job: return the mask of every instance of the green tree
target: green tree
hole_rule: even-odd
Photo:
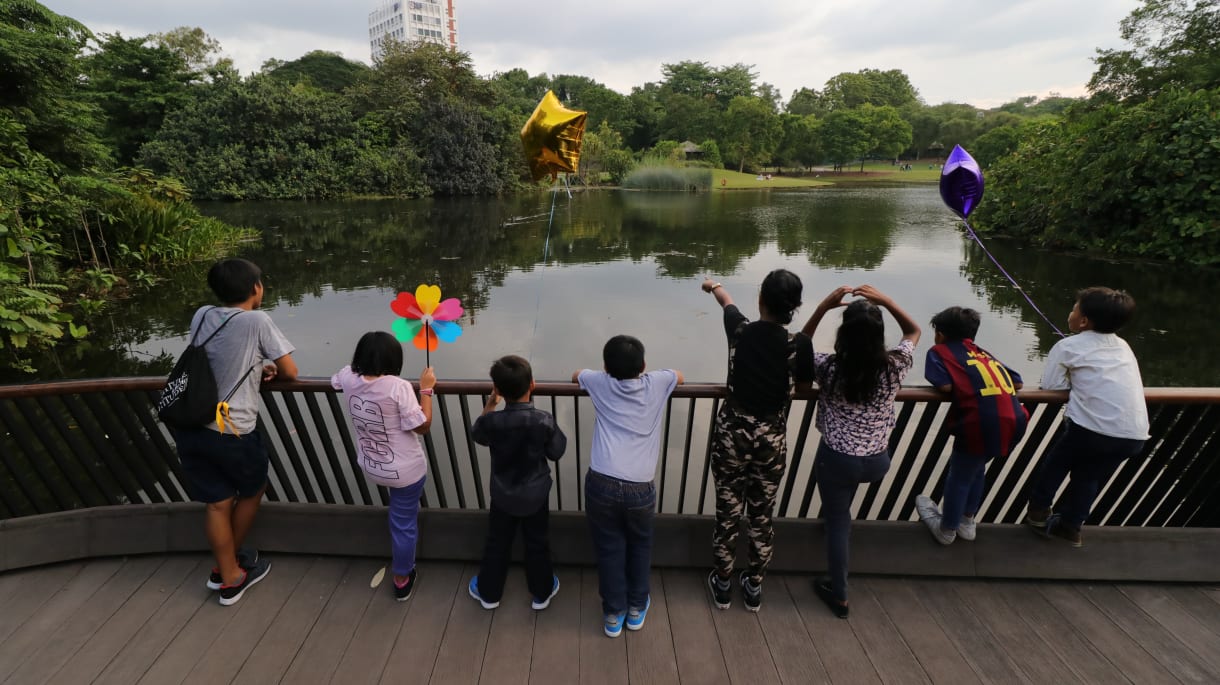
[[[101,119],[95,107],[85,96],[77,57],[93,36],[86,27],[72,19],[55,14],[42,5],[31,0],[2,0],[0,4],[0,81],[0,110],[22,127],[22,135],[32,151],[67,169],[79,170],[106,163],[110,155],[98,139]]]
[[[186,63],[189,69],[199,75],[214,75],[218,74],[231,75],[236,73],[231,59],[223,57],[219,41],[207,34],[202,28],[196,27],[181,26],[165,32],[154,34],[149,37],[155,45],[168,49],[181,57]]]
[[[808,168],[820,162],[823,154],[820,145],[817,118],[811,115],[801,116],[793,114],[785,114],[781,116],[784,134],[776,155],[776,164],[797,165]]]
[[[785,113],[801,116],[821,114],[825,112],[825,108],[820,94],[815,90],[803,87],[796,91],[794,91],[785,108]]]
[[[882,158],[894,159],[912,143],[912,126],[902,118],[898,110],[892,106],[876,106],[866,103],[857,110],[865,123],[869,144],[866,154]]]
[[[369,67],[359,62],[348,60],[337,53],[316,50],[310,52],[295,60],[284,62],[276,61],[268,65],[264,65],[264,71],[274,78],[285,81],[291,84],[306,83],[328,92],[339,93],[354,85],[367,76]]]
[[[731,101],[726,113],[724,125],[724,132],[719,139],[723,145],[723,152],[732,160],[737,162],[739,172],[743,171],[745,166],[768,161],[780,143],[783,135],[783,124],[769,101],[757,97],[738,96]]]
[[[145,38],[124,38],[118,34],[103,35],[97,49],[81,61],[87,80],[87,93],[105,115],[103,138],[115,151],[116,160],[121,164],[131,164],[142,145],[157,134],[167,113],[182,106],[188,97],[187,89],[193,76],[181,56],[164,47],[147,45]]]
[[[1215,0],[1143,0],[1142,4],[1120,22],[1120,35],[1131,47],[1121,50],[1099,50],[1094,60],[1097,69],[1088,85],[1090,91],[1104,99],[1143,101],[1170,87],[1211,89],[1220,86],[1220,4]]]
[[[841,170],[847,163],[860,158],[869,151],[873,143],[868,132],[868,121],[858,110],[838,109],[831,112],[822,120],[818,129],[820,146],[828,160],[832,162],[836,170]]]
[[[884,71],[873,69],[866,69],[856,72],[843,72],[828,80],[822,92],[822,100],[826,109],[852,109],[867,104],[900,108],[916,103],[919,99],[918,92],[913,86],[905,73],[896,69]]]

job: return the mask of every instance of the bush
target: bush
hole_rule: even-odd
[[[987,180],[988,195],[975,216],[979,229],[1015,235],[1035,244],[1105,251],[1120,255],[1149,257],[1199,264],[1220,264],[1220,158],[1216,141],[1220,140],[1220,89],[1192,91],[1168,91],[1138,105],[1110,104],[1071,114],[1065,121],[1038,125],[1028,132],[1013,153],[992,163]]]
[[[667,165],[646,165],[638,167],[625,177],[622,184],[625,189],[639,190],[685,191],[710,189],[712,182],[712,173],[710,169],[702,168],[679,167]]]

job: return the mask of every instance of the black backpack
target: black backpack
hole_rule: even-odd
[[[214,375],[205,348],[206,344],[237,315],[242,312],[237,312],[224,320],[219,327],[200,344],[195,344],[199,331],[194,336],[174,366],[161,393],[156,406],[158,416],[163,423],[174,428],[184,429],[204,426],[215,420],[219,396]],[[201,318],[200,329],[205,318]]]

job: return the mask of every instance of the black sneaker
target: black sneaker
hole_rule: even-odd
[[[840,619],[847,619],[849,616],[849,606],[845,603],[840,603],[834,595],[831,583],[828,579],[819,579],[814,582],[814,589],[816,594],[833,614]]]
[[[242,581],[235,585],[222,585],[219,589],[219,604],[229,606],[237,603],[248,588],[262,580],[269,572],[271,563],[265,560],[259,560],[250,569],[244,570]]]
[[[760,609],[762,596],[761,585],[755,585],[749,578],[749,571],[743,570],[739,577],[740,584],[743,596],[743,604],[747,611],[758,612]]]
[[[731,582],[726,578],[720,578],[716,571],[712,569],[707,579],[707,586],[711,595],[713,602],[718,609],[728,609],[731,605]]]
[[[408,576],[407,581],[403,586],[399,587],[396,582],[392,583],[394,587],[394,594],[397,601],[405,601],[410,598],[416,581],[417,574],[417,570],[413,569]]]
[[[245,570],[252,568],[258,562],[258,551],[246,548],[242,548],[237,551],[236,556],[239,567]],[[223,584],[223,578],[220,573],[219,569],[214,567],[212,570],[206,585],[209,590],[219,590]]]

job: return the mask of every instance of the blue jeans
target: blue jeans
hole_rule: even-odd
[[[947,531],[957,529],[964,514],[974,515],[978,513],[983,497],[986,480],[986,464],[992,457],[974,456],[957,449],[955,445],[950,457],[944,488],[941,528]]]
[[[1059,508],[1063,523],[1078,531],[1088,517],[1093,503],[1104,483],[1108,481],[1123,460],[1138,455],[1144,446],[1144,440],[1118,438],[1102,435],[1065,420],[1066,427],[1044,456],[1029,491],[1029,508],[1050,509],[1055,494],[1063,480],[1070,473],[1071,478],[1061,497]]]
[[[831,449],[823,441],[819,445],[815,458],[815,474],[822,501],[822,517],[825,521],[828,567],[834,596],[840,601],[847,601],[847,582],[851,517],[851,506],[860,483],[878,481],[884,477],[890,466],[890,457],[888,451],[865,456],[847,455]]]
[[[624,481],[589,470],[585,480],[586,514],[597,560],[600,592],[603,614],[621,614],[632,608],[645,608],[649,595],[649,579],[656,500],[655,483]]]
[[[418,538],[418,516],[420,500],[427,476],[420,478],[416,483],[403,487],[389,488],[389,522],[392,544],[392,562],[391,566],[393,574],[399,576],[408,576],[415,567],[416,553]]]

